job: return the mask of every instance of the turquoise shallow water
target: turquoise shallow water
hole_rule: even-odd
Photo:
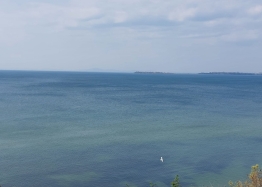
[[[5,187],[50,186],[72,186],[76,187],[93,186],[139,186],[149,186],[149,182],[154,182],[161,186],[169,186],[175,175],[179,175],[183,186],[226,185],[229,180],[244,179],[249,171],[252,164],[261,163],[262,155],[262,76],[199,75],[164,75],[95,73],[0,71],[0,184]],[[162,164],[159,160],[161,156],[165,159]]]

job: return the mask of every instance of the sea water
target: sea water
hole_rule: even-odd
[[[262,76],[254,75],[211,75],[189,74],[161,74],[105,73],[54,72],[0,71],[0,184],[4,187],[33,187],[37,186],[60,187],[98,187],[102,186],[113,187],[135,186],[139,187],[148,186],[151,181],[159,187],[169,186],[175,176],[179,174],[181,186],[226,186],[229,180],[245,180],[252,164],[262,164]],[[159,161],[162,156],[165,162]]]

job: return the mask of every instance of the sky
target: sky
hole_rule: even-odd
[[[7,0],[0,0],[0,70],[31,70],[64,71],[109,71],[122,72],[145,71],[155,71],[179,73],[218,72],[250,72],[257,73],[262,72],[262,0],[222,0],[218,1],[204,0]]]

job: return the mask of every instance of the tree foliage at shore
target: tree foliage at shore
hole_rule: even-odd
[[[260,169],[258,164],[255,165],[251,167],[251,171],[249,175],[248,174],[248,179],[245,181],[244,182],[240,181],[235,182],[229,181],[229,187],[262,187],[262,170]],[[177,174],[175,178],[171,183],[171,187],[183,187],[180,184],[179,177]],[[157,185],[150,183],[150,187],[157,187]]]
[[[262,187],[262,173],[261,169],[260,169],[258,164],[255,165],[251,167],[251,171],[249,175],[248,174],[248,179],[245,181],[244,182],[240,181],[235,182],[235,183],[231,181],[229,181],[229,186],[232,187]]]
[[[235,182],[229,181],[229,187],[262,187],[262,170],[260,169],[258,164],[255,165],[251,167],[251,171],[249,175],[248,174],[248,179],[245,181],[244,182],[240,181]],[[172,182],[171,183],[171,187],[183,187],[180,184],[179,176],[177,174],[176,176]],[[150,183],[150,187],[157,187],[157,185],[153,183]],[[130,185],[126,184],[127,187],[130,187],[128,186]],[[0,186],[1,187],[1,184]]]

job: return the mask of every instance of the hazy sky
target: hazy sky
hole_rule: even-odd
[[[262,72],[262,0],[221,0],[217,1],[205,0],[0,0],[0,69],[19,70],[60,70],[83,71],[101,70],[110,71],[159,71],[183,73],[218,71]]]

